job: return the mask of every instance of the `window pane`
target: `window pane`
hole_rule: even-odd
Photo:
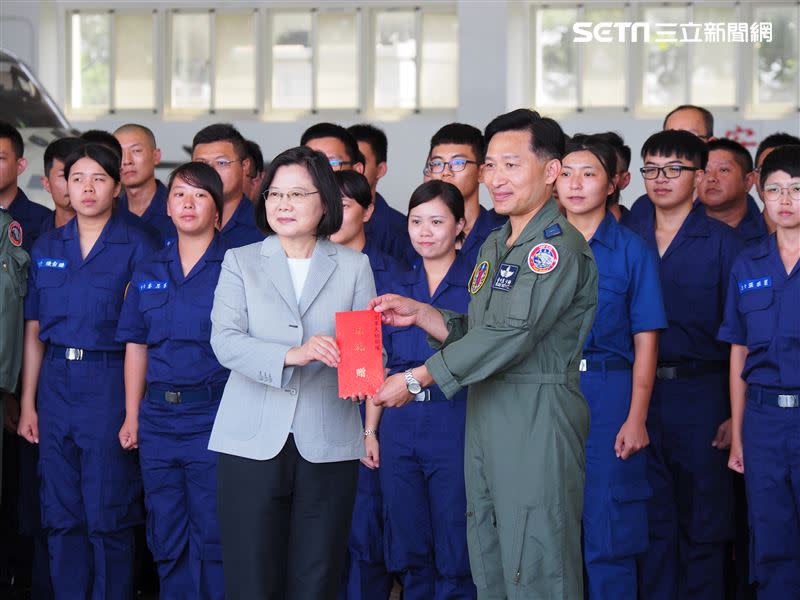
[[[626,44],[619,41],[617,30],[613,30],[612,36],[615,42],[593,42],[582,44],[583,52],[582,80],[583,85],[581,105],[589,107],[596,106],[609,106],[620,107],[626,104]],[[626,21],[624,9],[592,9],[586,8],[583,21],[595,23],[608,22],[622,22]]]
[[[376,15],[375,61],[375,78],[374,103],[376,108],[414,108],[416,100],[416,52],[415,13],[408,11],[402,12],[381,12]]]
[[[796,96],[798,84],[798,58],[800,51],[798,44],[798,13],[796,6],[786,5],[785,6],[755,7],[754,18],[755,22],[772,22],[772,43],[758,43],[756,95],[756,103],[794,103],[798,101]]]
[[[147,13],[139,15],[115,15],[115,109],[153,109],[155,105],[155,90],[153,44],[153,35],[154,24],[152,14]]]
[[[206,13],[172,14],[171,46],[172,50],[171,89],[171,107],[179,109],[210,109],[210,15]]]
[[[422,14],[422,26],[420,104],[422,108],[455,108],[458,104],[458,21],[455,14],[432,13]]]
[[[215,99],[215,109],[254,109],[256,104],[255,37],[255,17],[253,13],[245,14],[223,14],[217,13],[215,21],[216,48]]]
[[[95,109],[107,110],[110,106],[110,18],[107,14],[72,14],[72,38],[71,61],[72,70],[71,93],[71,108],[76,109]]]
[[[703,43],[691,43],[692,50],[691,93],[690,101],[694,104],[713,106],[734,106],[736,102],[736,43]],[[739,21],[735,8],[705,8],[695,5],[693,23],[734,23]],[[698,33],[691,33],[688,37],[698,36]],[[704,34],[699,32],[700,39],[704,39]]]
[[[654,107],[672,106],[686,103],[687,56],[686,51],[687,42],[680,42],[679,24],[688,22],[685,7],[648,7],[643,9],[643,20],[650,23],[650,42],[642,44],[643,51],[642,64],[643,69],[642,86],[642,102],[645,106]],[[663,40],[665,31],[675,32],[673,39]],[[666,25],[671,27],[656,27],[657,24]]]
[[[326,109],[345,108],[356,108],[358,103],[357,23],[355,14],[327,13],[320,13],[317,20],[318,38],[317,107]]]
[[[273,108],[312,109],[312,70],[311,15],[308,11],[303,13],[275,13],[272,19],[272,82],[271,103]]]
[[[549,106],[577,106],[576,72],[577,68],[577,45],[572,43],[572,24],[577,21],[577,9],[541,9],[536,12],[536,22],[535,26],[537,46],[535,52],[536,75],[535,104]]]

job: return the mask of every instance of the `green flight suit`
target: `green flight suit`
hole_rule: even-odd
[[[450,335],[425,365],[447,398],[468,385],[465,455],[468,542],[472,574],[481,600],[575,600],[583,597],[581,544],[581,522],[585,465],[585,446],[589,424],[589,409],[580,389],[579,366],[583,345],[593,323],[598,293],[598,274],[590,248],[579,232],[561,214],[551,198],[529,222],[510,250],[505,244],[511,232],[510,223],[491,233],[481,248],[470,284],[471,300],[467,316],[442,310]]]
[[[23,325],[23,300],[27,290],[27,277],[30,258],[27,252],[21,248],[23,229],[6,211],[0,211],[0,390],[12,392],[16,390],[22,359]]]

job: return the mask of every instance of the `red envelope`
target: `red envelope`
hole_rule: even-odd
[[[370,310],[337,312],[335,316],[336,332],[336,339],[340,354],[340,363],[338,369],[338,379],[339,397],[346,398],[361,395],[375,395],[384,380],[384,369],[382,357],[382,343],[380,314]]]

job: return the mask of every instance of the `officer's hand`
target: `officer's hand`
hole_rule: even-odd
[[[122,448],[126,450],[132,450],[138,448],[138,418],[135,419],[126,417],[125,421],[119,432],[119,438]]]
[[[625,460],[640,450],[649,445],[649,437],[645,422],[628,419],[623,424],[616,437],[614,449],[616,457]]]
[[[727,449],[731,447],[732,435],[732,431],[731,419],[729,418],[719,426],[715,437],[712,442],[712,446],[721,450]]]
[[[39,443],[38,416],[37,412],[34,410],[27,411],[23,410],[19,418],[19,423],[17,427],[17,433],[30,443]]]
[[[408,390],[404,375],[403,373],[398,373],[387,378],[381,386],[376,395],[371,401],[377,406],[381,406],[390,408],[401,407],[407,404],[414,396]]]
[[[741,442],[732,442],[731,445],[728,462],[728,467],[732,470],[743,475],[744,471],[743,451]]]
[[[361,458],[361,463],[371,469],[375,469],[379,467],[379,443],[375,435],[370,435],[365,438],[365,450],[366,454],[365,457]]]
[[[20,416],[20,409],[19,402],[14,394],[2,393],[4,400],[4,425],[7,430],[13,433],[17,432]]]
[[[334,337],[323,335],[315,335],[302,345],[291,349],[287,355],[286,360],[286,364],[291,364],[297,366],[304,366],[313,361],[319,361],[328,366],[334,368],[338,367],[340,359],[339,350]]]
[[[369,302],[368,309],[381,313],[381,320],[386,325],[398,327],[403,327],[415,325],[417,321],[417,317],[422,304],[412,299],[394,294],[386,294],[373,299]]]

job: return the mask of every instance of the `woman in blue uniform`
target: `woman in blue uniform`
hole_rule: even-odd
[[[651,493],[647,478],[645,453],[638,452],[649,444],[646,420],[656,369],[658,330],[667,327],[656,260],[641,238],[618,223],[607,207],[615,191],[616,156],[613,147],[588,135],[578,143],[568,143],[557,185],[558,197],[568,219],[586,238],[593,252],[599,273],[599,290],[597,316],[586,342],[581,363],[581,386],[591,410],[591,425],[586,451],[586,479],[583,524],[588,598],[637,598],[636,556],[645,550],[648,542],[647,499]]]
[[[125,299],[116,336],[118,341],[126,344],[126,399],[132,407],[140,400],[138,436],[134,430],[127,446],[138,444],[144,485],[148,544],[159,569],[161,597],[219,599],[225,597],[219,531],[216,514],[216,457],[207,447],[213,422],[229,371],[219,364],[210,346],[210,312],[224,254],[228,246],[216,231],[223,205],[222,180],[213,168],[197,161],[179,166],[169,178],[167,209],[177,231],[179,242],[159,251],[137,266]]]
[[[126,405],[123,375],[124,344],[115,341],[114,336],[126,288],[136,265],[155,248],[151,239],[113,212],[113,199],[119,192],[119,157],[104,146],[88,143],[71,154],[65,165],[69,196],[77,216],[66,225],[43,235],[34,246],[25,307],[26,322],[22,409],[18,430],[28,441],[39,443],[43,526],[47,529],[50,558],[50,574],[56,598],[128,598],[132,592],[134,526],[143,521],[138,498],[142,488],[135,454],[125,450],[126,442],[135,437],[136,406]]]
[[[751,530],[751,576],[757,583],[758,600],[800,598],[800,519],[797,508],[800,503],[800,311],[797,304],[800,299],[800,146],[783,146],[769,154],[760,168],[760,182],[767,213],[776,226],[776,233],[739,255],[732,268],[724,318],[719,335],[720,340],[731,343],[730,382],[732,417],[732,441],[728,466],[736,472],[744,473]]]
[[[466,407],[466,389],[448,401],[436,385],[419,392],[413,401],[401,408],[384,411],[380,423],[381,462],[379,471],[385,506],[385,556],[389,571],[400,573],[405,600],[457,599],[476,598],[476,590],[471,578],[466,541],[466,505],[463,462]],[[464,206],[462,195],[454,185],[438,180],[422,183],[412,194],[409,204],[408,230],[414,249],[422,258],[414,270],[399,278],[399,294],[446,309],[465,313],[470,297],[466,285],[474,266],[456,252],[456,241],[463,238]],[[403,372],[423,362],[434,353],[421,328],[392,328],[388,335],[391,352],[389,364],[392,373]],[[368,405],[365,436],[374,428],[373,405]]]

